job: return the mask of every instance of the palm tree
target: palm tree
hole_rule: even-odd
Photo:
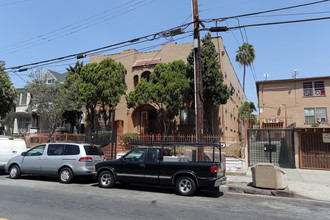
[[[243,45],[241,46],[239,46],[239,50],[235,52],[237,53],[236,57],[236,62],[238,62],[242,65],[244,66],[243,84],[243,92],[245,92],[245,82],[246,66],[250,66],[254,60],[255,58],[255,51],[253,45],[252,45],[248,43],[243,43]]]

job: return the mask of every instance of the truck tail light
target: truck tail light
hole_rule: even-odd
[[[92,157],[81,157],[79,160],[79,162],[92,162],[93,161]]]
[[[215,165],[211,167],[211,173],[217,173],[217,166]]]

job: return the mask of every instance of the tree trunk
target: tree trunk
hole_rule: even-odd
[[[52,135],[55,133],[56,128],[56,124],[55,123],[52,127],[47,139],[47,143],[49,143],[51,140]],[[53,141],[56,142],[56,140]]]
[[[243,91],[245,94],[245,79],[246,69],[246,65],[244,65],[244,69],[243,78]]]

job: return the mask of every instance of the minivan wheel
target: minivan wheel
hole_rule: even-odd
[[[20,177],[21,173],[20,168],[16,165],[12,165],[14,166],[11,166],[9,171],[9,175],[11,179],[16,179]]]
[[[184,177],[179,178],[176,182],[176,188],[178,193],[185,196],[192,196],[195,192],[197,188],[196,185],[195,181],[193,180],[189,177],[184,176]]]
[[[115,183],[114,178],[112,173],[108,171],[103,171],[99,176],[98,180],[99,184],[99,187],[104,188],[109,188],[113,187]]]
[[[73,174],[70,168],[64,168],[60,171],[59,176],[59,181],[62,183],[69,183],[71,182],[73,178]]]

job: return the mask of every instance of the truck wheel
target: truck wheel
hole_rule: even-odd
[[[12,165],[14,166],[11,166],[9,171],[9,175],[11,179],[16,179],[20,177],[21,173],[20,168],[16,165]]]
[[[62,183],[69,183],[71,182],[73,178],[73,174],[70,168],[64,168],[60,171],[59,176],[59,181]]]
[[[197,188],[196,185],[195,181],[190,178],[190,177],[185,176],[180,178],[176,181],[176,188],[179,194],[186,196],[192,196],[195,192]]]
[[[111,172],[107,171],[103,171],[99,176],[98,180],[99,184],[99,187],[104,188],[111,188],[113,187],[115,183],[113,174]]]

